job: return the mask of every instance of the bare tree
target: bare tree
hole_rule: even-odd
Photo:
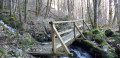
[[[0,9],[4,8],[3,7],[3,0],[0,0]]]
[[[24,7],[25,5],[24,10],[24,19],[26,23],[27,21],[27,0],[24,1]]]
[[[112,18],[112,5],[111,7],[112,2],[113,1],[109,0],[109,24],[111,24]]]
[[[97,28],[97,17],[98,5],[97,7],[98,3],[97,5],[98,0],[93,0],[94,12],[94,28]]]

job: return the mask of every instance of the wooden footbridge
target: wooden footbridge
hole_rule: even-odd
[[[68,46],[71,44],[73,43],[71,42],[74,42],[77,37],[81,35],[83,39],[86,39],[82,33],[85,28],[84,26],[88,26],[87,27],[90,31],[89,25],[91,24],[87,24],[84,20],[74,20],[70,21],[59,21],[49,22],[49,23],[51,26],[52,42],[49,42],[49,44],[36,46],[37,47],[32,48],[32,50],[28,52],[29,54],[34,55],[46,55],[61,56],[73,56],[73,52],[72,54],[67,47]],[[61,24],[62,23],[73,23],[73,26],[75,26],[71,29],[60,32],[58,32],[55,26],[55,24]],[[77,24],[75,23],[79,21],[83,23],[84,24],[82,24],[78,26],[77,25]],[[64,33],[68,33],[68,34],[61,37],[62,34],[66,34]],[[66,52],[63,52],[64,51]]]

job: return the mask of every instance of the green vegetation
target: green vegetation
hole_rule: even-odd
[[[100,32],[99,28],[98,28],[91,30],[93,34],[99,34]]]
[[[6,56],[7,54],[7,50],[4,48],[0,48],[0,58],[2,56]]]
[[[6,17],[3,21],[9,25],[15,28],[20,29],[22,28],[22,23],[19,22],[21,21],[18,21],[14,16],[12,17]]]
[[[0,22],[0,26],[2,26],[4,30],[6,29],[3,23]]]

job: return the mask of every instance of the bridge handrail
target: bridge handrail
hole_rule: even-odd
[[[80,20],[70,20],[70,21],[53,21],[52,23],[54,24],[57,24],[57,23],[74,23],[74,22],[82,21],[83,19]],[[51,22],[50,23],[51,23]]]
[[[62,46],[65,50],[66,53],[69,54],[74,55],[72,54],[71,54],[67,47],[62,39],[63,38],[59,35],[72,31],[73,29],[74,33],[74,38],[76,38],[76,31],[75,33],[76,29],[77,29],[84,39],[86,39],[82,33],[79,29],[79,27],[82,27],[83,25],[83,29],[84,31],[84,26],[85,24],[88,28],[90,31],[90,29],[85,21],[83,19],[83,24],[79,26],[76,25],[76,21],[77,22],[82,20],[72,20],[70,21],[57,21],[49,22],[51,25],[51,29],[52,39],[53,53],[56,54],[56,43],[55,36],[57,36]],[[67,30],[60,32],[58,32],[55,26],[55,24],[59,24],[57,23],[73,23],[74,28],[72,29]],[[90,25],[90,24],[89,23],[89,25]]]

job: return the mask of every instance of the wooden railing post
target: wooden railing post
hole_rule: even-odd
[[[73,22],[74,27],[73,31],[74,29],[74,38],[76,38],[76,35],[75,28],[76,30],[75,26],[75,22]]]
[[[83,22],[83,32],[85,30],[84,25],[84,19]]]
[[[53,24],[53,29],[57,36],[61,44],[65,50],[67,54],[70,54],[70,51],[69,50],[62,39],[62,38],[58,32],[54,25]]]
[[[53,53],[56,53],[56,43],[55,36],[55,32],[53,27],[56,26],[52,23],[54,22],[50,22],[51,26],[51,30],[52,38],[52,45]]]
[[[75,26],[84,39],[86,39],[84,35],[82,33],[77,26],[76,24]]]

